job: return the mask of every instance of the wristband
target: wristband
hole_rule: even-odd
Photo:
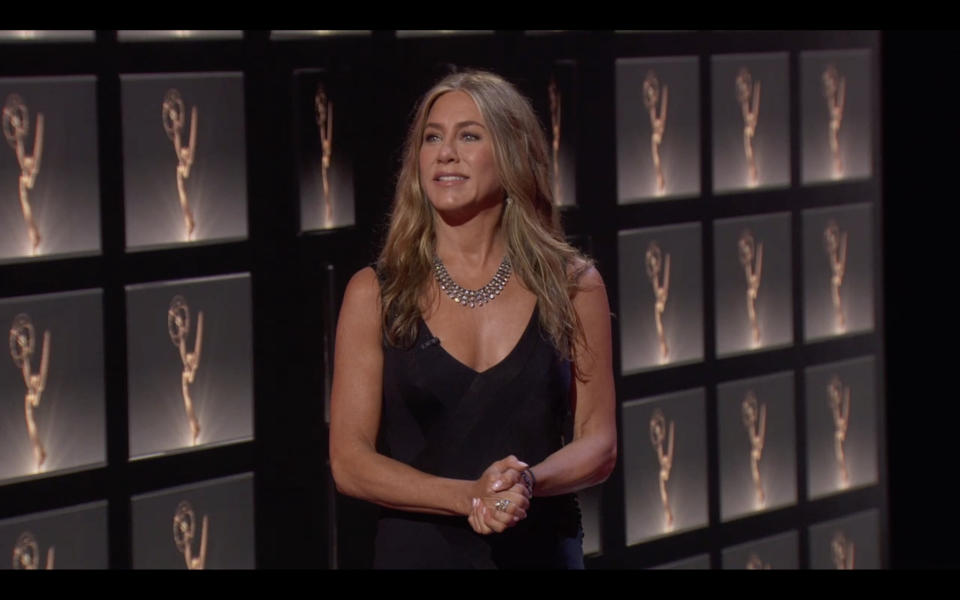
[[[533,496],[534,488],[536,483],[536,479],[531,469],[526,469],[520,473],[520,475],[531,496]]]

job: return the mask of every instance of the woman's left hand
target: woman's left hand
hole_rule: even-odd
[[[504,491],[480,498],[475,498],[473,502],[473,509],[468,520],[475,532],[485,535],[492,533],[501,533],[526,518],[530,502],[528,488],[520,481]]]

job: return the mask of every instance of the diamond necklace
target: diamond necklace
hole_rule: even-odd
[[[474,308],[481,306],[493,300],[500,294],[507,282],[512,271],[512,267],[509,257],[505,255],[491,281],[477,290],[470,290],[462,287],[453,280],[439,256],[434,255],[434,276],[441,290],[445,292],[453,301],[465,307]]]

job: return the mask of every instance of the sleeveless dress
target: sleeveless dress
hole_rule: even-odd
[[[415,343],[406,349],[384,345],[383,400],[378,451],[430,474],[459,479],[476,480],[490,464],[511,454],[533,466],[563,446],[573,428],[570,407],[571,364],[559,356],[540,324],[536,307],[517,345],[499,364],[478,373],[446,352],[421,318]],[[374,568],[582,568],[580,513],[575,494],[551,497],[533,497],[527,518],[502,533],[483,536],[474,532],[463,516],[430,515],[383,509],[377,526]]]

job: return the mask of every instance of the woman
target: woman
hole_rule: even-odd
[[[603,282],[591,263],[565,242],[550,195],[546,138],[527,100],[501,77],[481,71],[448,75],[423,97],[408,135],[387,238],[376,267],[361,270],[348,283],[338,324],[331,410],[330,460],[339,491],[387,507],[378,524],[374,566],[384,568],[583,567],[579,512],[573,492],[606,480],[616,463],[616,435],[609,306]]]

